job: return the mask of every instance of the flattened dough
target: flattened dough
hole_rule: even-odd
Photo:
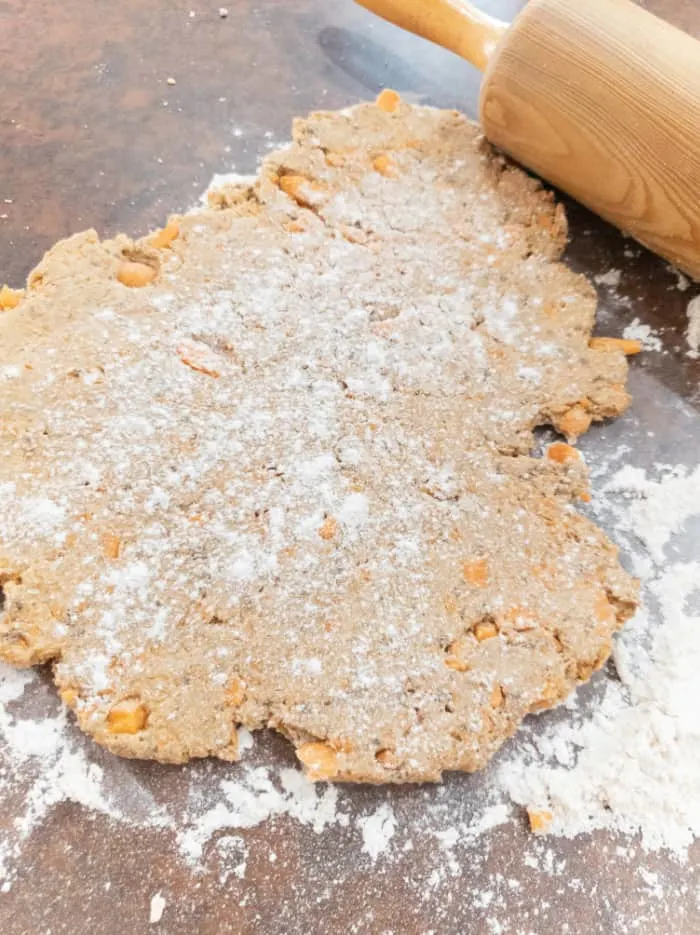
[[[550,194],[491,150],[460,114],[399,104],[392,112],[369,104],[295,121],[293,145],[268,157],[254,186],[228,186],[211,197],[209,209],[174,220],[166,235],[134,242],[123,236],[102,243],[92,230],[56,244],[31,275],[24,301],[1,317],[0,582],[5,593],[0,635],[1,658],[25,666],[52,660],[57,686],[84,731],[119,755],[179,762],[204,755],[236,760],[236,726],[276,728],[291,739],[311,778],[382,782],[437,780],[443,771],[481,768],[528,713],[556,704],[609,657],[612,635],[635,608],[637,587],[618,564],[617,549],[574,506],[588,489],[583,462],[531,457],[533,427],[551,423],[572,436],[626,408],[626,361],[617,350],[588,348],[597,300],[590,284],[558,262],[566,237],[565,216]],[[122,284],[125,260],[151,266],[154,282],[136,288]]]

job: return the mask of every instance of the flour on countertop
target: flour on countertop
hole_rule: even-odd
[[[660,352],[664,349],[661,339],[655,331],[648,324],[642,323],[637,317],[623,330],[623,338],[631,340],[636,340],[641,343],[643,350],[648,351]]]
[[[190,865],[202,869],[201,859],[206,845],[215,834],[226,830],[251,828],[271,818],[282,815],[289,815],[303,825],[309,826],[318,834],[332,824],[348,825],[348,815],[338,809],[338,789],[334,786],[314,785],[295,769],[282,769],[275,777],[267,767],[243,768],[243,777],[220,782],[216,804],[202,812],[197,809],[197,794],[193,798],[193,808],[186,817],[187,825],[177,836],[180,852]]]
[[[374,863],[379,855],[386,852],[393,837],[396,829],[396,819],[390,804],[384,803],[377,808],[372,814],[359,818],[357,822],[361,830],[363,841],[362,850],[369,855],[370,859]]]
[[[156,924],[161,921],[166,905],[166,900],[159,891],[152,896],[150,904],[149,924]]]
[[[618,638],[614,658],[619,681],[609,679],[602,699],[591,714],[571,717],[519,746],[517,754],[507,759],[499,772],[499,782],[515,803],[552,812],[552,832],[572,836],[599,828],[640,835],[646,848],[667,848],[682,856],[700,832],[700,734],[697,718],[700,696],[697,674],[700,664],[700,611],[691,603],[700,585],[700,561],[680,561],[666,556],[692,519],[700,515],[700,470],[662,468],[656,481],[643,471],[626,465],[603,488],[619,530],[628,532],[630,549],[637,556],[644,579],[646,607],[659,607],[660,623],[653,624],[647,612],[641,612]]]
[[[676,277],[676,283],[672,287],[681,292],[685,292],[690,288],[691,284],[690,279],[673,265],[669,265],[668,269],[670,273]]]
[[[700,296],[697,296],[689,302],[687,309],[688,322],[687,337],[687,342],[689,346],[688,356],[692,358],[700,357]]]
[[[664,551],[671,538],[680,532],[687,520],[700,510],[700,466],[693,470],[682,467],[661,467],[659,480],[651,480],[642,469],[627,465],[617,472],[603,489],[613,494],[619,494],[629,500],[629,508],[618,512],[619,528],[625,529],[643,544],[654,562],[661,566],[664,560]]]
[[[621,279],[622,271],[618,269],[612,268],[605,273],[594,276],[594,280],[597,285],[601,285],[610,288],[611,290],[615,290],[619,287]]]

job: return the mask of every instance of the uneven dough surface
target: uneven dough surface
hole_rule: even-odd
[[[558,703],[608,658],[613,633],[635,609],[636,585],[619,565],[616,548],[574,505],[588,494],[585,466],[566,445],[553,457],[531,458],[534,426],[553,423],[573,440],[595,420],[617,415],[627,406],[626,360],[614,346],[588,347],[597,300],[590,284],[558,262],[567,235],[564,214],[539,184],[500,159],[460,114],[404,105],[385,95],[375,103],[295,121],[293,145],[268,157],[254,186],[231,186],[211,196],[209,209],[173,220],[156,238],[101,240],[91,231],[56,244],[32,274],[23,300],[0,316],[1,423],[0,656],[18,666],[53,661],[56,684],[84,730],[117,754],[176,762],[209,755],[237,759],[236,726],[273,727],[291,739],[310,777],[377,782],[437,780],[443,771],[480,769],[527,714]]]

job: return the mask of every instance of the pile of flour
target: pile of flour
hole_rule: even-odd
[[[658,467],[653,478],[639,468],[623,467],[604,485],[602,506],[625,537],[644,585],[643,610],[623,631],[616,643],[614,662],[618,679],[607,679],[602,698],[592,712],[577,714],[575,697],[570,703],[571,713],[550,729],[521,743],[518,753],[508,758],[497,774],[503,789],[516,803],[552,812],[552,832],[570,836],[600,828],[634,834],[640,831],[644,845],[651,848],[667,847],[681,855],[700,833],[700,682],[700,560],[684,561],[678,556],[684,533],[690,535],[690,519],[700,516],[700,469]]]

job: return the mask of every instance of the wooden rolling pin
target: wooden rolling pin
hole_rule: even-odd
[[[695,278],[700,279],[700,43],[627,0],[532,0],[510,26],[483,14],[466,0],[357,0],[371,11],[464,57],[484,73],[480,99],[480,119],[488,139],[517,160]]]

